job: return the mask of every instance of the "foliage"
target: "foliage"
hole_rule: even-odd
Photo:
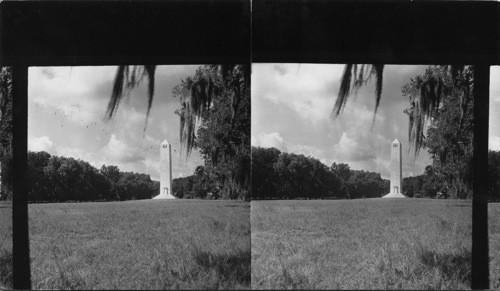
[[[106,113],[106,119],[110,120],[116,111],[123,96],[143,81],[144,77],[147,77],[148,81],[148,100],[147,116],[148,118],[154,94],[155,82],[155,74],[156,66],[152,65],[148,65],[144,66],[119,66],[115,76],[115,80],[109,104]],[[145,129],[147,125],[147,117],[146,119]]]
[[[180,139],[188,157],[193,148],[199,149],[205,161],[204,169],[206,174],[202,179],[214,182],[209,186],[217,198],[249,200],[250,172],[250,69],[249,65],[225,64],[219,65],[208,65],[198,68],[194,76],[189,76],[173,89],[174,98],[179,98],[181,106],[176,112],[180,118]],[[111,119],[124,95],[142,82],[145,76],[149,81],[148,86],[148,116],[154,95],[155,74],[156,66],[118,66],[115,81],[106,116],[107,119]],[[208,191],[202,195],[196,194],[196,197],[206,196]]]
[[[410,120],[409,139],[416,139],[417,144],[428,150],[433,160],[432,169],[428,170],[426,174],[427,190],[433,192],[426,196],[436,196],[439,191],[443,197],[464,199],[472,197],[472,160],[473,120],[473,102],[474,98],[472,90],[474,67],[466,66],[452,77],[448,67],[444,66],[430,66],[423,75],[418,75],[403,87],[402,91],[404,96],[408,96],[410,101],[410,108],[405,110]],[[422,132],[426,122],[430,123],[425,135],[416,136],[417,132]],[[420,113],[423,109],[424,115]]]
[[[375,106],[373,122],[375,121],[375,115],[377,111],[381,97],[383,81],[383,73],[384,65],[378,64],[347,64],[344,69],[341,81],[341,84],[332,115],[334,118],[340,115],[348,100],[352,92],[356,94],[358,89],[369,82],[374,75],[376,79],[375,97],[376,99],[376,106]]]
[[[207,172],[203,166],[198,166],[196,169],[194,174],[190,176],[173,179],[173,191],[177,198],[194,199],[216,199],[220,198],[219,195],[219,190],[221,190],[217,188],[217,181],[214,181],[213,177],[211,177],[209,172]]]
[[[488,156],[488,196],[490,201],[500,201],[500,151],[489,151]]]
[[[440,178],[436,173],[435,169],[432,165],[428,165],[425,169],[424,174],[418,176],[408,177],[403,178],[402,184],[403,192],[407,196],[415,198],[448,198],[448,192],[443,188],[443,184]]]
[[[402,181],[402,193],[408,197],[418,198],[422,198],[423,197],[422,193],[423,185],[425,180],[425,176],[423,175],[420,175],[416,176],[404,177]],[[424,197],[427,198],[432,198],[430,197]]]
[[[417,155],[423,143],[424,126],[425,120],[435,113],[441,104],[441,100],[450,92],[450,88],[458,87],[462,90],[458,97],[454,102],[460,103],[461,110],[460,127],[462,123],[462,118],[465,114],[471,99],[473,83],[471,79],[473,75],[473,66],[440,65],[431,67],[433,73],[418,77],[410,81],[411,85],[409,90],[403,90],[403,94],[409,97],[411,106],[408,110],[409,118],[409,138],[410,144],[414,149],[415,155]],[[376,102],[374,113],[373,124],[382,94],[383,74],[384,65],[378,64],[347,64],[342,75],[340,88],[332,114],[334,118],[340,115],[348,100],[352,93],[356,93],[359,88],[364,85],[374,76],[376,80],[375,98]]]
[[[348,197],[352,199],[359,198],[372,198],[381,197],[389,193],[390,184],[389,180],[382,179],[379,173],[365,171],[363,170],[359,171],[351,170],[349,179],[345,181],[346,186],[348,190]]]
[[[371,172],[351,170],[347,164],[333,164],[330,168],[314,158],[290,153],[283,153],[274,148],[268,148],[252,147],[252,199],[316,199],[320,198],[337,199],[360,198],[380,197],[389,192],[389,182],[381,178],[380,174]]]
[[[424,125],[429,120],[434,120],[449,107],[453,108],[455,127],[458,132],[465,132],[471,129],[468,127],[462,128],[464,121],[469,127],[472,117],[474,70],[474,66],[464,66],[460,67],[452,66],[430,66],[423,75],[418,75],[402,88],[403,96],[408,96],[410,103],[410,108],[405,110],[409,117],[409,129],[408,134],[411,146],[415,146],[415,151],[417,154],[421,146],[424,146]]]
[[[426,167],[424,174],[417,176],[403,178],[403,193],[409,197],[422,198],[456,198],[443,182],[442,177],[436,173],[436,167],[430,165]],[[500,151],[492,151],[490,150],[488,154],[488,197],[489,201],[500,201]]]
[[[28,152],[28,198],[29,202],[54,202],[77,201],[104,201],[150,199],[159,193],[159,183],[151,180],[149,175],[129,172],[122,172],[115,166],[109,166],[103,165],[99,171],[87,162],[70,158],[52,156],[45,152]]]
[[[3,200],[7,199],[12,200],[12,143],[13,123],[12,100],[12,67],[0,67],[0,175],[0,182],[1,186],[0,193],[0,199]]]
[[[194,175],[189,176],[185,177],[180,177],[172,180],[172,186],[173,192],[177,198],[183,198],[188,199],[193,197],[191,193],[193,186]]]
[[[203,193],[193,194],[197,197],[203,197],[210,193],[216,198],[249,200],[248,188],[250,183],[250,94],[247,77],[247,66],[237,65],[222,75],[220,66],[203,66],[198,69],[194,76],[189,76],[173,89],[174,98],[179,98],[182,107],[176,111],[181,120],[180,138],[186,146],[187,155],[193,147],[199,149],[204,160],[203,175],[196,174],[197,179],[202,179],[203,187],[198,187]]]
[[[279,186],[277,183],[278,175],[274,168],[274,164],[276,164],[281,154],[279,150],[275,148],[270,148],[252,147],[252,200],[265,199],[265,198],[273,195],[273,193],[278,193]]]

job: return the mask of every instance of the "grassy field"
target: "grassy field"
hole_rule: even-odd
[[[218,289],[241,289],[250,287],[250,203],[234,201],[169,200],[147,200],[143,201],[92,203],[29,204],[29,211],[32,287],[36,289]]]
[[[0,287],[8,288],[12,288],[12,205],[10,202],[0,201]]]
[[[495,289],[500,289],[500,203],[489,203],[488,206],[489,222],[488,220],[489,236],[489,245],[490,267],[490,288]]]
[[[259,289],[275,288],[328,289],[470,289],[471,251],[471,201],[412,199],[365,199],[336,201],[331,200],[299,201],[253,201],[251,206],[252,238],[252,288]]]

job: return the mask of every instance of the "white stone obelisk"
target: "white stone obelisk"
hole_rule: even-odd
[[[172,195],[172,172],[171,149],[171,145],[166,139],[161,143],[160,156],[160,194],[154,197],[153,199],[176,199],[176,197]]]
[[[402,148],[401,144],[397,138],[391,143],[391,151],[390,174],[390,192],[386,195],[382,198],[403,198],[407,197],[402,194]]]

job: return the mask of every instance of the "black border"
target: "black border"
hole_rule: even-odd
[[[28,227],[25,183],[26,179],[27,119],[27,66],[155,64],[237,63],[262,62],[357,63],[412,64],[475,64],[480,72],[476,80],[489,83],[489,65],[500,65],[499,19],[500,4],[493,1],[460,2],[452,1],[370,1],[320,0],[312,1],[282,0],[251,0],[121,1],[54,1],[0,2],[0,65],[13,65],[14,85],[14,160],[15,168],[13,212],[14,228],[14,288],[30,289],[29,258]],[[480,97],[475,103],[474,154],[473,241],[472,288],[477,289],[488,288],[487,204],[480,183],[486,176],[489,92],[476,92]]]
[[[500,64],[499,39],[500,19],[499,21],[500,5],[494,1],[408,1],[310,0],[252,0],[252,62],[314,63],[372,63],[395,64],[463,64],[482,63],[491,65]]]
[[[24,64],[31,66],[105,65],[128,64],[171,64],[246,63],[250,61],[250,0],[153,0],[119,1],[106,0],[97,1],[5,1],[0,4],[1,9],[0,20],[1,34],[0,53],[2,65]]]

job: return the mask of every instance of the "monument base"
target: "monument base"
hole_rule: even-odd
[[[386,194],[386,195],[381,198],[406,198],[406,196],[401,193],[398,193],[394,192],[392,193]]]
[[[151,199],[177,199],[176,197],[170,194],[160,194],[156,196]]]

